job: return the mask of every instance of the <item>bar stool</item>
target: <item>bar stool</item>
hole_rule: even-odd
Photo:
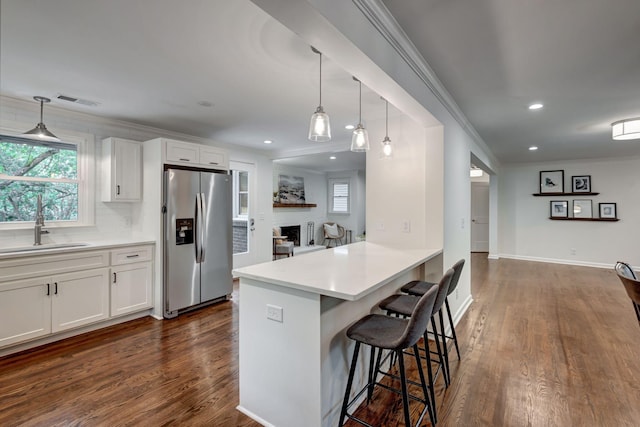
[[[379,314],[371,314],[364,317],[359,320],[347,330],[346,335],[355,342],[355,346],[340,416],[340,427],[344,422],[345,416],[364,425],[369,425],[364,421],[347,412],[349,408],[367,390],[367,403],[371,400],[376,385],[401,395],[402,397],[405,425],[410,427],[409,398],[425,405],[420,415],[417,425],[421,422],[428,410],[432,425],[436,425],[419,356],[417,342],[424,333],[432,313],[433,306],[438,291],[434,288],[420,297],[410,319],[402,319]],[[379,361],[382,350],[390,350],[398,357],[401,387],[400,391],[377,381],[378,366],[374,369],[374,361],[377,348]],[[349,401],[361,343],[371,346],[369,366],[368,383]],[[408,348],[413,348],[414,353],[420,378],[420,384],[424,396],[424,400],[408,393],[403,351]]]
[[[458,358],[460,361],[460,351],[454,324],[450,307],[448,300],[448,296],[454,292],[457,286],[465,263],[465,259],[460,259],[451,267],[455,272],[455,274],[451,281],[451,283],[444,302],[447,312],[449,322],[451,329],[452,336],[445,335],[445,338],[451,339],[453,340]],[[413,281],[408,283],[401,288],[401,291],[411,295],[420,296],[430,288],[435,285],[435,283],[422,281]],[[444,334],[444,328],[440,331]],[[446,355],[448,360],[448,349]]]
[[[379,303],[378,307],[383,310],[387,311],[389,315],[393,314],[404,317],[411,316],[415,310],[415,306],[421,298],[413,295],[400,295],[396,294],[388,297]],[[431,320],[432,330],[437,331],[435,319],[435,312],[439,313],[440,327],[442,331],[444,323],[441,309],[456,271],[450,268],[445,274],[438,284],[434,284],[425,292],[432,292],[437,288],[436,298],[432,309]],[[428,332],[426,328],[423,335],[424,343],[424,350],[427,367],[431,399],[432,405],[434,409],[434,418],[437,419],[434,386],[434,377],[432,373],[431,362],[431,352],[429,347]],[[450,384],[448,361],[445,351],[444,356],[436,332],[435,337],[439,365],[438,371],[442,370],[446,387]],[[443,338],[442,346],[446,349],[446,343]]]

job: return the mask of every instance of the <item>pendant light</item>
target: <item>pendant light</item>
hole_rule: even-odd
[[[393,154],[392,146],[391,141],[388,135],[388,101],[381,97],[385,102],[386,119],[385,124],[385,136],[382,142],[383,148],[383,158],[391,158]]]
[[[40,122],[33,129],[22,134],[21,136],[27,138],[53,142],[61,142],[61,140],[56,136],[48,130],[43,122],[43,103],[49,103],[51,100],[48,98],[40,96],[35,96],[32,98],[40,103]]]
[[[362,124],[362,96],[361,81],[355,77],[352,78],[359,83],[359,121],[357,126],[353,132],[351,146],[351,152],[359,152],[368,151],[370,147],[368,133]]]
[[[313,52],[319,54],[320,62],[319,72],[320,76],[319,83],[319,105],[312,116],[310,121],[308,139],[315,142],[326,142],[331,140],[330,118],[324,111],[322,105],[322,53],[313,47],[311,47]]]

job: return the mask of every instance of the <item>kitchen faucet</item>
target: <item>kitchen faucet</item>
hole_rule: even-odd
[[[35,224],[34,233],[34,246],[41,245],[41,235],[50,233],[48,230],[44,230],[43,227],[45,226],[44,219],[42,201],[42,195],[38,193],[37,198],[37,208]]]

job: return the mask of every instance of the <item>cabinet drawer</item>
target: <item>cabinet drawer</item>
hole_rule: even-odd
[[[226,165],[224,153],[218,151],[204,148],[200,148],[200,163],[206,165],[224,167],[226,167]]]
[[[166,160],[175,162],[198,163],[198,147],[190,144],[184,144],[184,143],[168,141],[166,144]]]
[[[140,262],[151,261],[153,252],[152,246],[135,246],[129,247],[111,250],[111,265],[122,265]]]
[[[80,251],[66,254],[54,255],[33,255],[0,261],[0,282],[21,279],[25,279],[39,276],[104,267],[108,267],[109,263],[109,251]]]

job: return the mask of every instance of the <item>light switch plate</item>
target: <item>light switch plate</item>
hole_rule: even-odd
[[[283,321],[283,308],[275,305],[267,304],[266,309],[266,315],[268,319],[278,322],[282,323]]]

